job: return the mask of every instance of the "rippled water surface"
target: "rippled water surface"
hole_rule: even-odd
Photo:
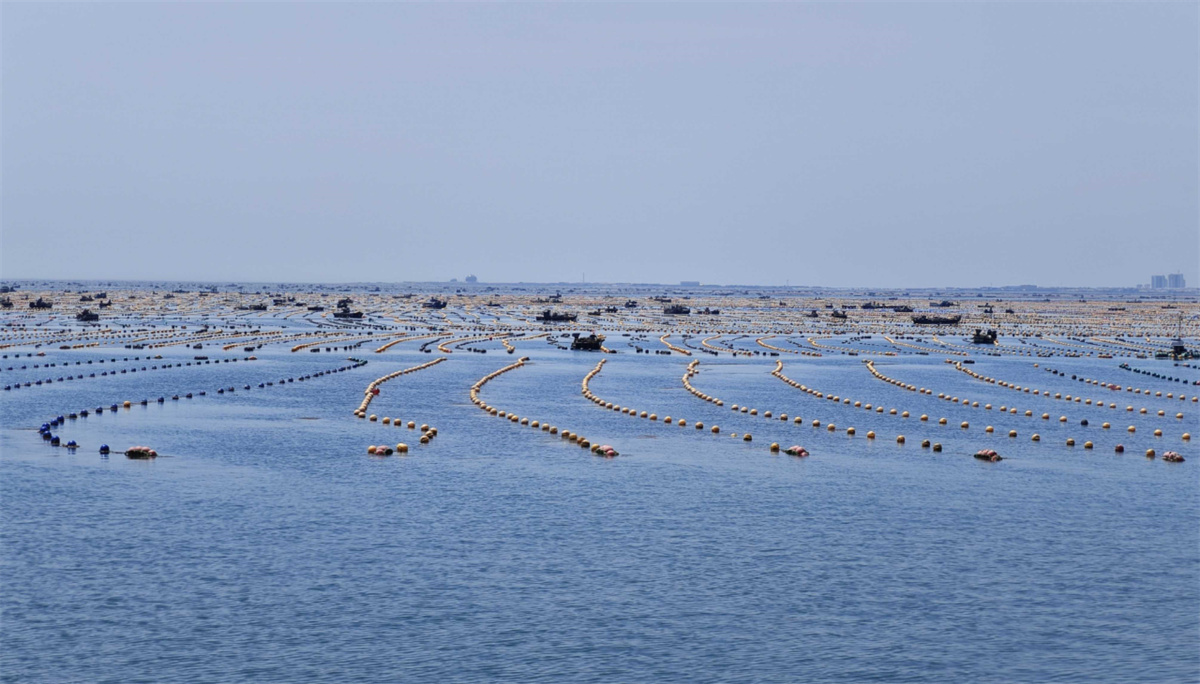
[[[352,417],[368,381],[433,358],[401,345],[352,371],[259,389],[255,385],[345,365],[345,355],[260,351],[258,361],[149,371],[24,388],[0,397],[0,607],[0,679],[6,682],[662,681],[667,682],[1057,681],[1192,682],[1200,678],[1200,455],[1178,436],[1197,429],[1197,404],[1122,395],[1115,410],[1026,395],[974,380],[933,355],[880,358],[876,367],[891,377],[984,403],[1033,409],[1033,419],[950,403],[879,382],[853,356],[783,357],[786,375],[823,391],[912,413],[908,419],[814,398],[771,377],[775,359],[702,356],[694,386],[727,402],[722,408],[695,398],[679,382],[690,358],[613,354],[590,388],[609,402],[706,423],[705,431],[603,411],[580,396],[580,381],[600,356],[558,351],[537,340],[517,344],[532,362],[487,384],[481,396],[490,404],[615,445],[622,455],[604,460],[546,433],[489,416],[470,403],[467,390],[478,378],[515,360],[494,343],[489,354],[454,353],[444,364],[385,383],[370,411],[438,427],[435,442],[418,448],[414,431]],[[975,371],[1061,393],[1112,394],[1035,368],[1031,359],[980,358]],[[56,432],[83,445],[76,453],[43,445],[35,428],[54,415],[129,399],[135,406],[69,422]],[[1112,359],[1054,359],[1049,365],[1092,377],[1134,382]],[[153,462],[97,455],[102,441],[119,448],[147,443],[166,455]],[[147,366],[110,351],[48,352],[45,362],[119,357],[105,369]],[[366,445],[403,442],[415,446],[408,457],[370,458]],[[731,412],[734,402],[805,419],[803,425]],[[1148,447],[1180,449],[1190,460],[1175,465],[1141,456]],[[808,447],[807,460],[768,452],[771,441]],[[983,446],[996,448],[1006,460],[986,464],[969,456]],[[4,383],[44,377],[33,368],[4,372]],[[1065,447],[1066,437],[1095,441],[1095,450]],[[1137,378],[1164,393],[1184,387]],[[920,447],[924,437],[944,444],[942,454]],[[191,359],[190,350],[163,350],[167,359]],[[170,394],[201,391],[208,396],[170,401]],[[1123,411],[1130,401],[1149,408],[1147,416]],[[750,444],[728,434],[752,432]]]

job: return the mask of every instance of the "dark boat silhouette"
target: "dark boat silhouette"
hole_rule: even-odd
[[[913,324],[922,325],[957,325],[961,320],[961,315],[949,316],[921,315],[912,317]]]
[[[555,312],[550,309],[545,309],[543,312],[537,315],[536,320],[540,322],[574,322],[577,318],[577,314]]]
[[[983,329],[976,328],[971,341],[975,344],[995,344],[998,336],[997,330],[989,329],[986,333],[981,330]]]
[[[595,351],[601,351],[603,342],[606,336],[594,334],[582,336],[578,333],[574,333],[572,342],[570,347],[572,350]]]

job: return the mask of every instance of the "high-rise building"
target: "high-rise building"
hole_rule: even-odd
[[[1168,274],[1166,278],[1167,281],[1166,286],[1171,289],[1182,289],[1186,288],[1186,282],[1182,273]]]
[[[1151,289],[1163,289],[1167,287],[1167,280],[1166,276],[1162,275],[1151,275]]]

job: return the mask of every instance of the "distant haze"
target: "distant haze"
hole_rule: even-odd
[[[476,275],[486,281],[598,281],[905,287],[1007,284],[1122,286],[1148,282],[1151,274],[1183,271],[1190,285],[1200,285],[1197,3],[463,4],[194,3],[3,4],[1,277],[321,281],[422,281]]]

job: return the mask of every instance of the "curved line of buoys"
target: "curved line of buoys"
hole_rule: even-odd
[[[1093,399],[1056,392],[1052,397],[1049,390],[1035,389],[984,375],[965,367],[960,363],[955,363],[953,367],[976,380],[1015,391],[1054,400],[1058,400],[1102,408],[1106,406],[1104,399]],[[1109,409],[1118,409],[1117,403],[1110,401],[1106,403]],[[1130,405],[1126,407],[1126,412],[1134,412],[1134,407]],[[1160,417],[1165,417],[1165,411],[1160,410],[1156,413]],[[1148,414],[1147,408],[1141,407],[1140,414]],[[1176,418],[1183,419],[1183,413],[1177,413]],[[1100,385],[1098,381],[1091,381],[1087,384]],[[1109,391],[1119,391],[1113,389]]]
[[[776,337],[776,335],[767,335],[767,336],[756,338],[755,343],[767,349],[779,352],[793,354],[800,354],[800,350],[789,349],[777,347],[767,343],[766,340]]]
[[[828,336],[815,336],[806,338],[810,345],[819,349],[823,349],[831,351],[837,351],[852,355],[858,355],[865,354],[887,356],[897,356],[897,352],[892,351],[863,349],[834,345],[821,344],[815,340],[821,339],[828,339]]]
[[[667,339],[671,333],[669,332],[664,334],[659,338],[661,343],[663,343],[670,351],[682,354],[688,356],[692,356],[690,351],[676,346],[667,341]]]
[[[391,380],[401,376],[417,372],[424,369],[434,366],[446,360],[446,357],[439,357],[428,362],[394,372],[380,377],[369,383],[364,393],[364,399],[358,408],[353,412],[356,417],[363,418],[367,418],[366,411],[375,396],[379,394],[379,386]]]
[[[92,415],[103,416],[106,407],[102,405],[93,409],[83,409],[57,416],[46,422],[39,431],[43,435],[43,439],[52,446],[79,447],[73,439],[62,445],[60,438],[50,433],[53,427],[64,425],[68,422],[87,418]],[[259,382],[257,388],[291,383],[297,380],[301,382],[354,369],[367,364],[365,360],[350,358],[353,364],[293,378],[282,379],[278,382]],[[112,403],[106,409],[111,413],[117,413],[119,409],[130,410],[134,405],[147,406],[151,404],[164,405],[168,400],[165,394],[152,401],[148,397],[138,401],[127,400]],[[170,401],[190,400],[196,397],[208,397],[207,391],[170,394]],[[212,394],[219,396],[237,391],[234,386],[220,388]],[[214,363],[236,363],[238,359],[224,359]],[[107,455],[110,451],[106,446],[101,448],[101,455]],[[250,390],[254,387],[250,384],[245,384],[242,389]]]
[[[644,410],[641,411],[609,402],[594,394],[590,389],[590,382],[602,369],[608,359],[601,359],[596,365],[583,379],[581,383],[581,393],[586,398],[602,408],[619,412],[636,418],[640,418],[655,422],[659,422],[659,416],[655,413],[651,413]],[[667,415],[660,421],[665,425],[674,424],[680,427],[689,427],[689,421],[681,418],[677,419]],[[704,423],[699,421],[690,424],[694,429],[702,431],[706,429]],[[720,434],[719,426],[714,425],[707,428],[708,432],[714,435]],[[752,437],[748,433],[741,436],[744,441],[751,441]],[[735,432],[732,437],[739,437]]]
[[[469,395],[471,400],[477,407],[491,415],[506,419],[513,423],[537,429],[550,434],[561,434],[562,439],[588,449],[594,454],[604,457],[614,457],[619,455],[615,448],[608,445],[594,444],[577,433],[567,430],[562,430],[546,421],[540,420],[534,420],[501,410],[485,402],[479,397],[479,393],[488,382],[502,375],[522,367],[529,361],[529,357],[522,357],[517,361],[486,375],[474,384],[470,389]]]
[[[390,341],[379,347],[374,350],[375,353],[382,353],[394,346],[404,342],[432,339],[445,336],[444,334],[438,333],[418,336],[404,337]]]
[[[682,377],[682,384],[690,393],[699,398],[719,406],[723,406],[724,402],[718,398],[705,393],[692,386],[689,379],[698,373],[699,360],[694,360],[687,365],[685,373]]]

